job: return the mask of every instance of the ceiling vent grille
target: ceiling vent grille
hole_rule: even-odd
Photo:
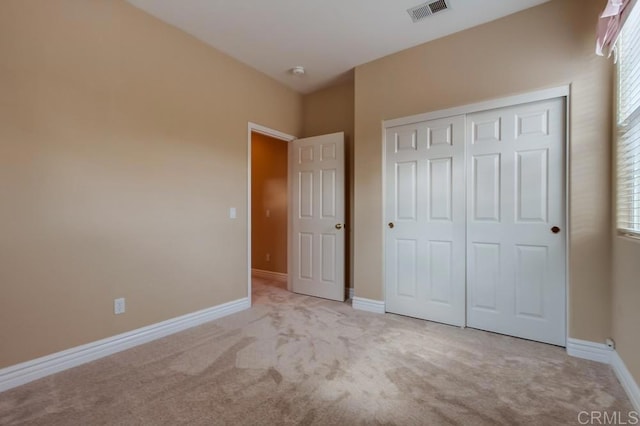
[[[413,22],[417,22],[428,17],[440,12],[450,9],[450,7],[447,0],[437,0],[435,1],[431,1],[417,6],[407,10]]]

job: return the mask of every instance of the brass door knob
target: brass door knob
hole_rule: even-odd
[[[551,229],[551,231],[555,234],[559,233],[561,229],[559,227],[555,226],[554,225]]]
[[[343,228],[343,225],[341,224],[337,224],[336,223],[335,228],[339,230]]]
[[[393,229],[395,225],[394,224],[393,222],[389,222],[388,225],[389,228],[392,229]]]

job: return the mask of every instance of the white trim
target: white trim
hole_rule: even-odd
[[[567,341],[567,346],[566,348],[568,355],[575,357],[608,364],[610,364],[612,358],[613,350],[604,344],[569,338]]]
[[[436,111],[383,121],[383,129],[431,120],[466,114],[500,108],[507,107],[544,100],[562,97],[568,97],[570,92],[570,86],[567,85],[503,98],[485,101]]]
[[[249,308],[251,304],[248,298],[243,298],[147,326],[131,331],[93,342],[5,368],[0,370],[0,392],[10,389],[47,376],[148,342]]]
[[[264,279],[266,280],[287,283],[288,278],[288,274],[286,273],[275,272],[271,271],[263,270],[252,268],[251,271],[253,277]]]
[[[568,355],[575,357],[603,363],[610,364],[615,374],[629,398],[635,410],[640,413],[640,388],[632,375],[627,368],[617,351],[613,350],[604,344],[569,338],[567,344],[567,351]]]
[[[289,142],[297,139],[297,137],[275,130],[255,123],[249,122],[249,132],[253,131],[271,137]]]
[[[248,122],[247,145],[247,263],[247,297],[251,306],[252,282],[252,259],[251,254],[252,246],[251,241],[252,235],[251,220],[252,222],[251,205],[251,198],[252,194],[251,183],[252,159],[252,132],[258,133],[288,142],[298,139],[296,137],[252,122]],[[288,206],[288,220],[287,229],[288,235],[291,235],[291,214],[290,206]],[[290,243],[287,238],[287,257],[290,264]],[[290,194],[290,179],[287,179],[288,183],[287,194]],[[287,279],[287,287],[291,292],[291,283]]]
[[[354,288],[352,287],[348,287],[347,290],[347,295],[348,299],[353,299],[354,297]]]
[[[627,368],[617,351],[613,351],[611,361],[611,365],[618,379],[625,390],[634,408],[638,412],[640,412],[640,388]]]
[[[290,265],[294,265],[293,238],[293,213],[294,209],[290,200],[292,192],[292,177],[288,176],[291,170],[292,143],[289,143],[287,149],[287,191],[286,195],[287,203],[287,271],[289,271]],[[288,274],[287,287],[288,291],[293,292],[293,280],[292,278],[293,274]]]
[[[352,297],[352,306],[354,309],[376,313],[383,314],[385,313],[385,302],[383,301],[369,299],[358,297]]]
[[[570,305],[570,297],[571,269],[570,271],[571,246],[570,242],[571,234],[571,201],[570,203],[571,185],[571,124],[571,99],[572,85],[567,86],[567,93],[565,99],[565,130],[564,153],[565,157],[564,172],[564,192],[563,194],[565,206],[564,207],[565,211],[564,224],[566,230],[565,237],[565,267],[564,265],[565,279],[565,342],[569,343],[570,314],[571,310]]]
[[[387,278],[386,274],[387,258],[386,244],[387,234],[387,221],[386,212],[387,194],[386,164],[387,160],[386,147],[387,142],[386,137],[387,133],[386,128],[386,122],[382,121],[382,153],[381,158],[382,162],[381,167],[381,183],[382,192],[381,197],[382,203],[378,206],[381,210],[382,223],[380,229],[382,234],[381,237],[382,245],[378,248],[381,252],[381,256],[382,262],[381,269],[383,300],[386,304],[387,292]]]

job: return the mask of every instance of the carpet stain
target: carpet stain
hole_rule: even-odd
[[[338,360],[334,360],[330,367],[329,373],[324,377],[328,380],[334,380],[339,373],[343,373],[340,367],[340,363]]]
[[[274,368],[269,368],[268,372],[272,379],[273,379],[275,383],[279,385],[282,381],[283,380],[283,376]]]

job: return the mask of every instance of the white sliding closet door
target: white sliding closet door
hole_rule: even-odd
[[[465,324],[465,205],[464,148],[465,116],[458,116],[387,129],[386,134],[386,200],[385,205],[387,222],[385,250],[386,311],[461,326]]]
[[[563,191],[564,149],[565,131],[564,98],[538,102],[467,115],[467,298],[467,324],[471,327],[559,345],[565,345],[565,302],[565,212]]]
[[[563,346],[566,342],[566,235],[564,186],[565,97],[400,126],[387,128],[385,136],[385,297],[386,311],[449,324],[465,326]]]

